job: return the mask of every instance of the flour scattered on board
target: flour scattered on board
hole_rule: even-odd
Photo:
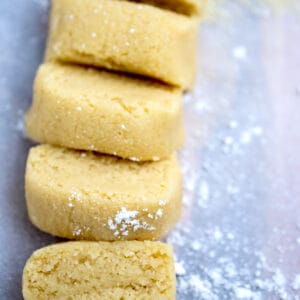
[[[293,280],[292,288],[295,290],[300,290],[300,274],[297,274],[295,277],[294,282]]]
[[[237,59],[241,60],[245,60],[247,57],[247,50],[245,46],[238,46],[233,49],[233,56]]]
[[[184,102],[186,114],[187,146],[179,153],[182,167],[184,192],[183,199],[184,206],[181,221],[165,240],[173,245],[176,259],[175,268],[177,279],[177,291],[179,299],[220,300],[262,300],[267,299],[300,300],[300,274],[287,275],[278,262],[286,259],[281,246],[274,249],[272,237],[281,235],[282,242],[288,234],[284,229],[275,231],[266,224],[265,218],[272,218],[265,215],[267,208],[263,201],[257,206],[258,200],[268,194],[271,186],[261,184],[272,182],[274,177],[265,166],[270,166],[270,162],[253,160],[264,145],[271,142],[268,136],[264,113],[261,109],[261,100],[254,85],[261,84],[262,79],[249,67],[253,50],[246,40],[240,37],[242,43],[233,46],[228,53],[228,57],[232,64],[232,73],[240,90],[236,95],[232,88],[237,86],[226,85],[226,77],[228,73],[220,69],[212,70],[204,63],[204,70],[211,73],[209,79],[199,74],[195,90],[191,93],[184,96]],[[240,75],[247,71],[256,74],[254,80],[261,81],[241,86]],[[300,243],[299,233],[290,242],[298,250]],[[278,197],[284,190],[281,186],[271,187]],[[217,86],[211,83],[211,77],[218,82],[218,91],[214,93],[211,88]],[[253,95],[253,101],[245,104],[249,94]],[[233,114],[238,105],[239,114]],[[272,211],[277,209],[272,201]],[[265,236],[266,240],[257,240]],[[247,96],[239,98],[243,93]],[[215,50],[214,55],[220,53]],[[220,118],[224,123],[220,124]],[[263,235],[257,232],[265,232]],[[252,113],[248,112],[251,107]]]
[[[25,122],[23,114],[22,116],[20,116],[17,120],[16,128],[17,132],[19,132],[22,138],[26,138],[27,136]]]
[[[237,287],[235,290],[235,295],[237,299],[247,299],[251,300],[255,298],[256,298],[255,294],[249,289],[241,287]]]
[[[204,206],[206,205],[208,200],[209,200],[210,194],[210,189],[208,183],[205,181],[201,181],[199,187],[199,202],[198,202],[200,206]]]
[[[186,271],[184,267],[184,263],[182,262],[175,262],[175,271],[177,276],[182,276],[186,274]]]

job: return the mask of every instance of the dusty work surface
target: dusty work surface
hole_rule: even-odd
[[[185,97],[187,143],[180,156],[185,177],[184,209],[181,222],[167,239],[175,247],[178,291],[178,299],[300,299],[300,70],[300,18],[294,6],[273,10],[264,5],[249,6],[246,1],[228,1],[220,2],[212,19],[202,26],[199,43],[199,75],[195,91]],[[29,222],[25,208],[23,178],[26,155],[31,143],[24,137],[23,116],[31,101],[31,87],[35,71],[42,58],[47,28],[48,2],[40,0],[1,0],[0,5],[0,134],[1,138],[0,149],[0,299],[21,299],[21,275],[25,261],[34,250],[59,240],[34,228]]]

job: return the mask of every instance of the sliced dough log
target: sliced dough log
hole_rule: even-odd
[[[77,66],[73,66],[54,63],[48,63],[40,67],[35,80],[33,104],[26,118],[28,136],[41,143],[46,143],[84,150],[92,150],[135,160],[156,160],[169,156],[183,144],[184,137],[182,107],[182,98],[180,90],[144,80],[135,79],[103,71],[98,71]]]
[[[173,259],[173,254],[171,246],[158,242],[148,242],[129,241],[125,242],[70,242],[52,245],[38,250],[30,257],[25,266],[23,274],[23,295],[25,300],[50,299],[91,299],[114,300],[121,299],[150,300],[157,299],[174,300],[176,291],[175,287],[176,283]]]
[[[176,156],[157,162],[137,163],[108,156],[94,154],[90,152],[83,152],[46,145],[42,145],[31,149],[28,157],[25,182],[27,206],[30,219],[39,229],[57,236],[72,239],[97,240],[151,240],[160,239],[168,233],[179,219],[181,210],[181,195],[182,191],[180,170]]]
[[[196,69],[196,44],[198,23],[195,19],[149,5],[119,0],[53,0],[48,45],[46,56],[46,60],[57,60],[98,66],[110,69],[137,74],[157,79],[186,89],[192,87],[194,82]]]

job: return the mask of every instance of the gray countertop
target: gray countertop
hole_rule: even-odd
[[[224,1],[216,9],[215,18],[203,24],[199,39],[199,74],[195,91],[185,96],[185,105],[187,144],[180,154],[184,175],[184,207],[181,221],[167,239],[175,248],[178,299],[300,299],[300,50],[300,16],[295,7],[286,8],[274,13],[264,5],[248,6],[249,1]],[[34,250],[59,240],[41,232],[30,224],[25,208],[23,180],[26,155],[32,143],[25,138],[23,123],[23,116],[31,101],[33,80],[36,69],[42,58],[47,28],[48,2],[41,0],[1,0],[0,6],[0,133],[2,140],[0,144],[0,299],[21,299],[21,277],[24,263]]]

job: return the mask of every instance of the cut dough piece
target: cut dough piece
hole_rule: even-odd
[[[98,71],[77,66],[70,66],[53,63],[49,63],[41,66],[37,74],[34,87],[34,97],[33,104],[27,116],[27,134],[33,139],[41,143],[46,143],[84,150],[90,150],[136,160],[156,160],[169,156],[183,144],[184,137],[182,107],[182,96],[180,90],[178,89],[144,80],[135,79],[103,71]]]
[[[44,299],[75,299],[130,300],[150,300],[157,299],[174,300],[176,295],[176,282],[172,246],[158,242],[149,242],[129,241],[125,242],[69,242],[52,245],[41,249],[34,252],[25,265],[23,273],[23,295],[25,300]]]
[[[91,152],[83,152],[46,145],[42,145],[31,149],[28,158],[26,172],[26,195],[28,211],[32,223],[42,230],[57,236],[71,239],[92,240],[155,240],[166,236],[180,218],[182,190],[180,170],[176,156],[172,156],[168,159],[157,162],[138,163],[120,159],[111,156],[97,155]]]
[[[167,9],[189,16],[201,16],[204,14],[208,1],[209,0],[132,0],[130,1],[141,3],[148,3],[162,8]]]
[[[180,86],[184,89],[191,88],[194,82],[196,67],[196,45],[198,21],[194,19],[149,5],[117,0],[53,0],[48,46],[46,60],[56,60],[93,65],[150,77],[172,84]]]

